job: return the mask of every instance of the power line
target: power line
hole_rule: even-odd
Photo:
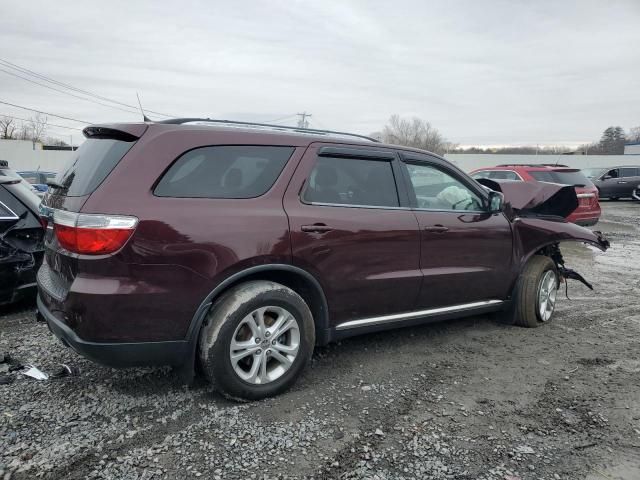
[[[77,122],[85,124],[91,124],[94,122],[83,121],[85,120],[80,120],[69,117],[62,116],[30,108],[14,104],[0,100],[0,103],[3,104],[22,109],[54,117]]]
[[[132,108],[137,111],[137,106],[128,104],[102,96],[86,90],[81,89],[72,85],[62,82],[15,64],[4,59],[0,58],[0,64],[28,75],[34,76],[40,79],[77,92],[89,96],[105,101],[117,104],[126,107]],[[175,118],[175,115],[169,115],[164,113],[151,110],[145,110],[148,112],[171,118],[171,117]]]
[[[22,79],[26,81],[61,93],[83,100],[91,102],[107,107],[116,109],[132,114],[139,114],[139,112],[137,111],[126,110],[126,109],[113,105],[106,104],[90,98],[81,97],[81,96],[47,85],[9,71],[0,68],[0,72]]]
[[[273,123],[292,118],[296,116],[296,114],[292,114],[287,116],[278,118],[276,118],[278,119],[268,120],[263,123]]]
[[[51,123],[47,122],[46,125],[49,126],[59,127],[62,128],[75,130],[82,131],[82,129],[81,128],[65,126]],[[8,115],[2,114],[0,116],[4,117],[8,117],[16,120],[27,121],[27,122],[31,121],[30,119],[20,118],[22,117],[17,117],[12,115]]]
[[[298,127],[303,129],[308,128],[309,124],[309,123],[306,119],[307,117],[311,118],[312,114],[309,114],[305,112],[295,114],[300,117],[301,117],[299,121],[298,122]]]

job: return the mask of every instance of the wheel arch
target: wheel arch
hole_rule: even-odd
[[[313,316],[316,338],[316,344],[323,345],[329,342],[329,314],[327,300],[321,285],[315,277],[301,268],[286,264],[266,264],[248,268],[235,273],[224,280],[213,289],[201,303],[191,321],[187,336],[193,354],[195,351],[203,321],[213,302],[228,290],[244,282],[255,280],[267,280],[279,283],[291,289],[301,296],[309,306]]]

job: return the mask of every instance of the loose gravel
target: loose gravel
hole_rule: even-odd
[[[560,299],[554,322],[537,329],[511,327],[480,317],[362,336],[317,349],[310,367],[292,390],[274,399],[242,404],[227,401],[201,379],[189,388],[181,385],[178,375],[167,368],[116,370],[93,364],[61,345],[36,318],[33,304],[13,306],[0,317],[0,354],[7,353],[13,363],[32,364],[51,374],[63,363],[78,368],[81,374],[39,381],[9,370],[10,362],[0,362],[0,372],[14,381],[0,387],[0,479],[196,479],[477,479],[481,480],[640,479],[640,265],[640,204],[628,202],[604,203],[604,216],[597,228],[609,233],[613,246],[606,254],[576,244],[563,247],[567,262],[595,285],[594,293],[574,281],[569,285],[570,300]]]

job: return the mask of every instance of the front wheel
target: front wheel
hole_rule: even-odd
[[[519,281],[519,288],[514,317],[514,324],[525,327],[537,327],[551,320],[554,312],[559,284],[557,269],[555,264],[551,258],[540,255],[534,255],[526,265]]]
[[[311,312],[304,300],[294,291],[278,283],[267,281],[250,281],[234,288],[222,296],[212,307],[202,328],[199,343],[199,356],[202,369],[208,380],[215,384],[222,393],[229,397],[250,400],[255,400],[275,395],[289,388],[295,381],[311,357],[315,341],[315,330]]]

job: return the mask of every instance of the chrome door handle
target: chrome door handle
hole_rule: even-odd
[[[625,184],[629,182],[625,181],[619,181],[616,183],[621,184]]]
[[[434,226],[430,226],[426,227],[425,226],[423,230],[427,232],[439,233],[443,233],[449,230],[448,227],[447,227],[440,225],[436,225]]]
[[[316,233],[326,233],[332,231],[332,228],[324,224],[315,224],[311,225],[305,225],[301,226],[301,231],[305,232]]]

